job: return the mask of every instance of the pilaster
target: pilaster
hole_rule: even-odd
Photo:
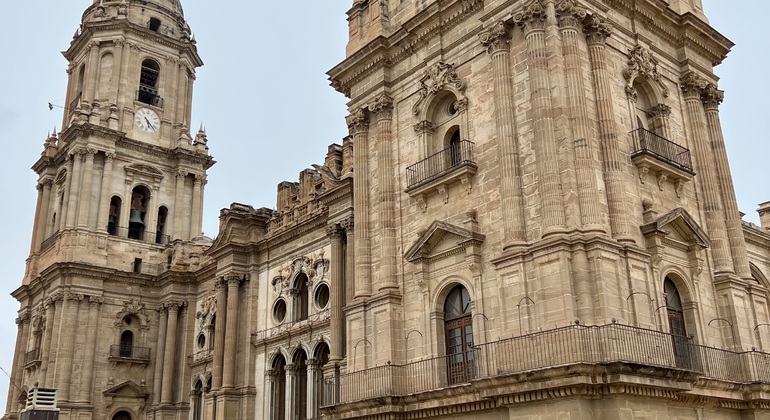
[[[342,360],[343,356],[344,336],[344,318],[342,310],[345,303],[344,298],[345,289],[344,280],[345,268],[344,264],[343,243],[343,239],[344,231],[338,223],[327,227],[327,234],[330,238],[331,246],[331,284],[332,288],[330,296],[330,335],[331,339],[330,354],[330,362],[337,363]]]
[[[176,343],[179,313],[179,309],[184,303],[171,300],[164,303],[168,313],[168,318],[165,347],[163,362],[163,371],[161,393],[161,404],[169,404],[174,403],[173,398],[173,384],[175,372],[175,365]]]
[[[225,338],[224,332],[226,327],[227,312],[227,299],[228,287],[227,283],[224,279],[220,279],[215,284],[217,308],[217,313],[215,327],[215,331],[218,332],[215,336],[212,375],[212,391],[219,391],[222,386],[222,380],[224,360]]]
[[[236,358],[236,353],[238,326],[239,289],[244,276],[237,273],[231,273],[225,276],[223,280],[227,282],[227,316],[225,328],[224,364],[222,380],[222,389],[229,389],[234,388],[235,384],[235,367],[237,363]]]
[[[354,176],[354,216],[356,225],[355,232],[356,277],[354,299],[363,299],[371,296],[372,291],[371,276],[371,258],[370,219],[369,211],[370,207],[368,174],[369,170],[368,136],[369,120],[366,110],[362,108],[355,111],[345,119],[347,123],[354,141],[354,158],[355,172],[360,175]]]
[[[93,177],[94,160],[97,150],[90,147],[84,150],[85,165],[84,166],[82,186],[82,196],[79,201],[81,201],[78,212],[78,228],[82,228],[84,229],[90,227],[90,212],[92,199],[91,194],[94,176]]]
[[[94,376],[94,363],[99,334],[92,333],[86,340],[86,346],[83,358],[83,365],[79,374],[81,377],[81,386],[79,400],[85,403],[93,403],[92,393]],[[100,296],[90,296],[89,301],[87,330],[93,332],[99,331],[99,323],[101,306],[104,302],[104,298]]]
[[[162,381],[163,375],[165,350],[166,332],[168,325],[168,312],[166,306],[162,304],[158,306],[157,311],[159,315],[158,332],[156,354],[154,360],[153,404],[156,405],[160,404],[161,400]]]
[[[110,191],[113,176],[112,175],[114,160],[117,155],[113,152],[105,152],[104,165],[102,176],[102,181],[101,190],[99,196],[99,209],[97,226],[96,228],[98,232],[107,233],[107,229],[109,222],[109,217],[111,200]]]

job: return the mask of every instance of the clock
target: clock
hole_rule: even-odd
[[[134,118],[136,126],[142,130],[149,133],[158,132],[160,129],[160,118],[156,112],[148,108],[139,108],[135,114],[135,118]]]

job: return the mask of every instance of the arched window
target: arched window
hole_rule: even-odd
[[[685,326],[683,309],[680,295],[673,281],[667,276],[664,282],[664,291],[666,295],[666,305],[669,324],[671,334],[681,336],[687,336],[686,326]]]
[[[296,384],[293,398],[294,410],[294,419],[299,420],[307,420],[307,379],[307,357],[305,352],[300,349],[296,353],[293,359],[293,363],[295,371],[295,378]]]
[[[193,392],[192,400],[192,420],[202,420],[202,410],[203,390],[203,386],[202,381],[198,380],[195,385]]]
[[[448,294],[444,304],[444,318],[448,382],[452,384],[469,382],[473,377],[473,338],[472,315],[470,305],[471,301],[467,289],[461,285],[457,285]]]
[[[122,201],[120,197],[114,196],[111,198],[108,219],[108,223],[107,230],[110,235],[117,235]]]
[[[142,63],[141,68],[139,89],[137,96],[137,101],[144,103],[157,106],[162,106],[160,98],[158,95],[158,84],[160,76],[160,66],[156,61],[149,59],[145,59]]]
[[[165,227],[168,213],[168,209],[164,206],[161,206],[158,211],[156,234],[155,242],[158,244],[165,244],[168,242],[167,238],[165,234]]]
[[[148,26],[151,31],[157,32],[160,30],[161,22],[159,19],[155,18],[151,18],[149,21]]]
[[[447,143],[447,147],[449,151],[450,159],[450,167],[453,167],[461,163],[463,159],[461,145],[461,138],[459,126],[453,126],[447,134],[448,141]]]
[[[120,411],[113,415],[112,420],[131,420],[132,418],[130,414],[128,412],[124,411]]]
[[[211,319],[210,323],[208,327],[209,331],[208,342],[209,344],[208,349],[212,352],[214,348],[214,344],[216,329],[216,316],[214,315]]]
[[[634,86],[637,92],[637,96],[634,102],[634,110],[636,122],[636,129],[643,129],[651,131],[651,127],[648,115],[648,111],[651,107],[651,104],[645,88],[639,83],[635,83]]]
[[[295,304],[295,321],[301,321],[308,318],[309,303],[308,290],[308,276],[303,273],[299,274],[295,282],[295,286],[296,294],[294,302]]]
[[[119,357],[130,358],[133,356],[134,338],[133,332],[128,330],[121,333],[119,352]]]
[[[285,420],[286,400],[286,385],[285,380],[286,366],[286,362],[283,356],[279,354],[274,361],[272,367],[271,395],[270,416],[270,420]]]
[[[315,376],[312,380],[314,381],[315,397],[314,399],[315,403],[312,409],[312,418],[320,418],[319,408],[323,405],[323,380],[324,382],[323,368],[329,361],[330,349],[326,343],[321,343],[316,349],[314,358],[317,364],[317,367],[314,372]]]
[[[147,206],[149,202],[150,194],[146,187],[138,186],[133,189],[131,197],[131,204],[128,231],[128,238],[140,240],[144,240],[145,234]]]

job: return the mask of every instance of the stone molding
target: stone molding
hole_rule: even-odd
[[[625,89],[628,97],[634,100],[638,97],[638,92],[633,86],[635,81],[639,78],[643,78],[655,83],[660,87],[663,97],[669,97],[669,90],[663,80],[658,68],[658,60],[652,56],[648,48],[638,45],[628,51],[627,67],[623,70],[623,75],[626,81],[626,85]]]
[[[439,61],[427,69],[419,80],[418,98],[413,107],[413,114],[418,117],[424,109],[426,104],[430,103],[429,99],[442,90],[449,90],[454,92],[459,99],[464,97],[464,93],[467,86],[465,82],[457,75],[454,64],[447,63],[443,61]]]

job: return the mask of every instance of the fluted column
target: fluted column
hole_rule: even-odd
[[[7,411],[11,413],[17,413],[18,404],[16,402],[19,397],[19,388],[22,384],[24,368],[24,360],[27,349],[26,345],[29,339],[30,325],[30,314],[28,310],[24,310],[16,320],[17,328],[17,337],[12,368],[12,383],[8,390],[8,394]]]
[[[227,282],[223,279],[216,283],[215,287],[216,291],[217,312],[215,326],[214,348],[212,378],[212,391],[219,391],[222,386],[223,367],[224,361],[225,337],[225,332],[227,304]]]
[[[43,204],[43,191],[44,187],[42,183],[38,183],[36,187],[38,194],[36,205],[35,215],[35,219],[33,227],[32,237],[30,247],[30,255],[35,253],[39,251],[40,245],[39,236],[41,236],[39,232],[45,229],[40,227],[41,217],[41,211]]]
[[[76,334],[68,330],[63,330],[60,336],[60,342],[56,357],[57,362],[55,386],[59,392],[58,397],[59,401],[70,402],[70,387],[72,382],[71,378],[74,353],[74,342]],[[84,297],[82,294],[68,293],[63,301],[62,310],[59,318],[63,325],[76,325],[79,318],[78,315],[80,304]]]
[[[344,343],[343,338],[344,319],[342,309],[344,305],[344,273],[345,271],[343,249],[343,238],[344,232],[338,223],[327,227],[327,235],[329,236],[331,244],[331,276],[330,280],[332,288],[330,295],[330,335],[331,339],[330,358],[330,362],[337,363],[342,360]]]
[[[184,95],[187,90],[187,73],[188,75],[186,61],[180,61],[178,69],[177,86],[175,102],[175,114],[176,116],[175,121],[180,124],[186,124],[190,122],[184,120],[185,111],[185,107],[186,105]]]
[[[395,199],[395,193],[394,180],[395,176],[392,155],[392,147],[393,142],[392,133],[393,101],[387,94],[382,94],[368,107],[376,119],[376,139],[379,149],[378,157],[379,205],[380,228],[381,241],[380,245],[381,249],[378,291],[398,290],[399,286],[396,276],[397,261],[396,254]]]
[[[233,388],[235,384],[236,349],[237,345],[239,294],[239,290],[242,280],[242,276],[234,273],[232,273],[226,277],[227,285],[227,317],[225,327],[224,363],[222,379],[222,388]]]
[[[161,391],[161,404],[169,404],[173,403],[173,386],[175,367],[176,346],[179,309],[182,303],[175,301],[170,301],[165,303],[168,313],[168,325],[166,333],[166,337],[163,365],[163,373]]]
[[[188,239],[183,231],[184,227],[183,224],[185,207],[184,198],[185,179],[187,175],[187,171],[183,169],[178,169],[176,172],[176,180],[174,206],[172,210],[174,214],[167,217],[167,221],[172,224],[173,239]]]
[[[479,35],[480,41],[486,48],[492,62],[493,73],[496,133],[501,172],[500,180],[501,184],[501,204],[503,223],[503,235],[506,241],[505,247],[515,246],[526,242],[526,227],[521,179],[521,170],[519,158],[519,145],[517,140],[516,117],[510,58],[510,30],[504,22],[500,21],[491,28]]]
[[[190,238],[195,237],[201,234],[200,215],[202,212],[202,186],[205,180],[205,175],[196,174],[194,179],[192,201],[192,207],[190,221]]]
[[[584,31],[587,37],[589,56],[595,86],[600,148],[602,153],[603,171],[607,195],[610,225],[613,238],[621,242],[634,242],[631,232],[628,211],[626,203],[627,199],[624,191],[623,174],[624,158],[618,146],[619,138],[613,103],[612,79],[608,69],[608,60],[606,52],[606,40],[611,34],[612,29],[609,23],[594,14],[584,20]]]
[[[291,363],[286,365],[285,369],[286,373],[286,379],[285,384],[286,388],[285,393],[286,398],[285,403],[285,420],[293,420],[297,418],[296,408],[297,404],[295,404],[294,398],[296,394],[295,390],[297,386],[297,372],[298,368],[295,364]]]
[[[82,195],[80,198],[81,201],[78,214],[78,220],[77,224],[79,228],[88,228],[90,224],[90,212],[92,199],[91,195],[92,193],[94,160],[97,150],[92,148],[88,148],[84,151],[85,161],[82,185]]]
[[[345,286],[344,293],[345,299],[342,305],[347,306],[352,302],[355,292],[355,274],[354,235],[354,221],[352,216],[342,221],[340,225],[345,232],[345,254],[344,258],[345,266],[345,271],[344,275],[345,279]],[[344,355],[345,349],[343,348],[342,352]]]
[[[372,290],[371,277],[371,242],[369,228],[369,210],[370,206],[369,199],[369,169],[368,138],[369,120],[364,109],[359,109],[346,118],[354,143],[354,217],[356,225],[355,232],[356,262],[355,279],[355,299],[370,297]]]
[[[89,46],[89,57],[86,66],[86,71],[84,77],[85,85],[84,99],[90,102],[93,101],[95,93],[99,64],[99,50],[100,41],[93,40]]]
[[[114,161],[116,154],[113,152],[106,152],[105,157],[104,166],[102,176],[102,182],[101,189],[98,200],[99,200],[99,210],[97,226],[97,231],[104,233],[106,233],[109,221],[110,206],[112,197],[110,193],[112,186],[112,173]],[[130,206],[129,202],[123,204]]]
[[[724,217],[727,231],[727,236],[733,262],[734,273],[744,279],[752,279],[742,226],[741,219],[738,208],[735,192],[724,141],[719,113],[719,106],[724,98],[724,92],[709,83],[704,90],[702,97],[705,106],[706,120],[711,142],[711,147],[716,163],[716,175],[720,188],[722,201],[725,213]]]
[[[696,161],[698,165],[697,170],[703,194],[703,208],[705,213],[708,232],[712,241],[712,252],[716,273],[732,273],[732,263],[729,250],[724,217],[720,197],[718,180],[714,169],[715,163],[712,157],[706,123],[706,117],[701,97],[706,83],[693,73],[689,73],[682,78],[680,86],[684,94],[685,104],[691,127],[691,146],[695,153]]]
[[[79,374],[81,377],[81,386],[79,400],[83,402],[93,402],[92,398],[92,394],[94,375],[94,362],[99,334],[99,314],[101,306],[104,302],[104,298],[100,296],[90,296],[89,301],[87,330],[92,333],[87,337],[85,350],[83,358],[83,364]]]
[[[606,229],[602,222],[602,215],[599,207],[600,201],[596,174],[600,172],[592,151],[596,150],[594,132],[591,128],[585,96],[586,91],[583,79],[583,71],[580,53],[580,45],[578,36],[581,25],[580,19],[585,12],[581,10],[571,8],[571,3],[561,3],[564,8],[559,10],[559,22],[561,30],[566,82],[566,95],[568,100],[569,114],[573,137],[572,145],[574,152],[576,181],[582,229],[588,232],[596,232],[605,233]]]
[[[84,152],[83,150],[77,150],[70,153],[73,161],[70,186],[68,193],[67,206],[67,211],[66,228],[75,227],[77,220],[79,199],[80,195],[82,174],[82,163]]]
[[[156,355],[154,361],[153,392],[153,404],[160,404],[161,399],[163,372],[165,349],[166,333],[168,325],[168,311],[164,304],[159,305],[157,310],[159,315],[158,333]]]
[[[515,20],[523,27],[528,48],[530,92],[532,107],[534,135],[533,139],[539,177],[538,189],[541,201],[542,215],[542,236],[546,237],[553,234],[565,232],[565,215],[563,199],[561,191],[558,156],[553,122],[551,96],[545,37],[545,29],[547,13],[545,8],[538,0],[525,8],[524,13],[516,16]]]
[[[45,328],[42,352],[41,365],[41,375],[40,377],[43,381],[42,386],[51,387],[53,386],[53,369],[49,369],[50,362],[53,358],[51,357],[53,337],[55,333],[56,325],[55,319],[56,313],[56,303],[59,296],[52,296],[45,299],[44,303],[45,313]]]
[[[316,415],[318,412],[319,401],[318,400],[318,394],[316,390],[319,383],[318,377],[321,373],[320,361],[313,359],[309,359],[306,364],[307,366],[307,377],[306,386],[307,384],[306,392],[307,398],[305,419],[317,419]]]

